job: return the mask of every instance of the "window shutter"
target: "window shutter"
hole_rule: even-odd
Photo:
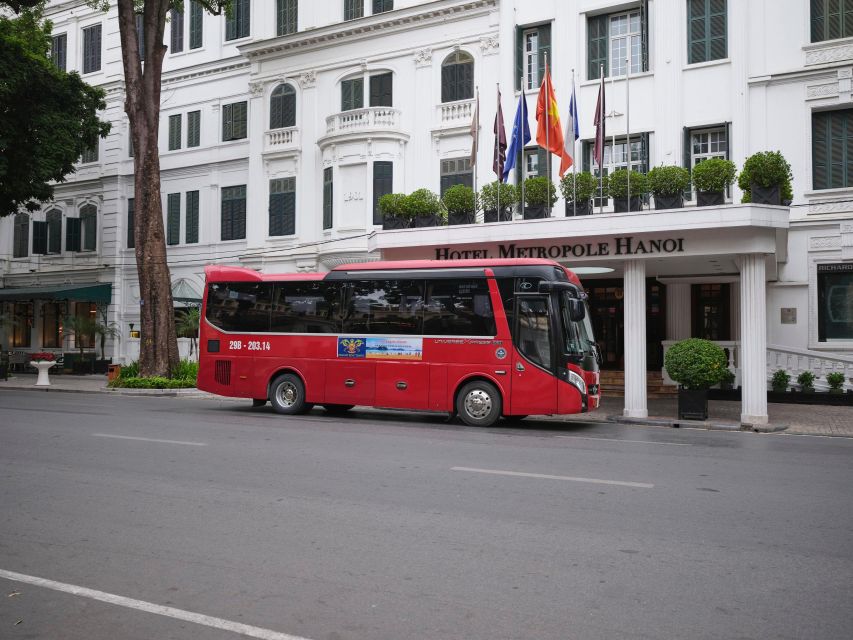
[[[134,198],[128,198],[127,203],[127,248],[135,248],[135,213],[134,209],[135,203]]]
[[[43,221],[33,221],[32,226],[33,232],[32,251],[33,255],[42,255],[47,253],[47,223]]]
[[[332,167],[327,167],[324,171],[323,200],[323,229],[330,229],[333,225],[333,171]]]
[[[269,236],[280,236],[284,235],[284,193],[270,193],[269,198]]]
[[[455,88],[455,65],[447,65],[442,67],[441,74],[441,87],[442,101],[443,103],[455,101],[456,99],[454,90]]]
[[[296,125],[296,95],[294,90],[288,86],[285,89],[282,105],[283,117],[283,127],[292,127]]]
[[[283,235],[295,235],[295,197],[296,195],[294,191],[284,192],[283,213]]]
[[[297,0],[277,0],[277,35],[281,36],[297,32],[297,16],[298,4]]]
[[[373,165],[373,224],[382,224],[382,216],[379,210],[378,202],[382,196],[392,193],[393,189],[393,163],[386,161],[376,161]]]
[[[648,173],[650,163],[650,135],[647,131],[640,134],[640,173]]]
[[[524,74],[524,52],[522,28],[516,26],[515,37],[515,87],[517,91],[522,89],[522,77]]]
[[[62,71],[66,70],[67,34],[64,34],[53,36],[51,46],[51,59],[55,66]]]
[[[553,76],[553,62],[551,54],[551,24],[538,26],[538,48],[537,52],[538,68],[538,76],[540,83],[544,80],[545,74],[545,60],[547,55],[549,68],[552,69],[552,78]]]
[[[95,251],[97,247],[96,241],[97,235],[97,215],[93,205],[91,208],[87,207],[81,213],[83,251]]]
[[[46,217],[47,225],[48,247],[48,253],[53,254],[57,254],[61,253],[62,213],[57,210],[52,210],[47,213]]]
[[[184,14],[183,10],[172,9],[170,12],[171,26],[170,49],[172,53],[182,52],[184,43]]]
[[[283,102],[284,98],[283,93],[283,85],[280,85],[273,90],[270,99],[270,121],[269,125],[270,129],[275,129],[283,127]]]
[[[551,154],[545,149],[541,147],[537,148],[538,164],[538,176],[548,177],[548,172],[547,168],[551,158]]]
[[[692,178],[692,167],[691,138],[691,130],[685,126],[683,129],[683,167],[687,169],[691,174],[691,180]],[[688,185],[683,194],[684,200],[692,200],[692,185]]]
[[[370,106],[379,106],[392,107],[392,79],[393,77],[391,73],[375,75],[370,77]]]
[[[643,72],[647,72],[649,68],[649,19],[648,0],[641,0],[640,7],[641,31],[641,67]]]
[[[200,144],[200,111],[187,112],[187,147],[198,147]]]
[[[188,244],[193,244],[198,242],[199,230],[199,191],[190,191],[186,193],[186,213],[185,242]]]
[[[233,239],[245,239],[246,235],[246,186],[237,187],[237,199],[234,203],[233,214],[232,218],[233,222],[234,235]]]
[[[222,189],[221,214],[221,241],[232,240],[232,202],[230,198],[230,193],[231,189]]]
[[[81,249],[81,218],[69,218],[66,222],[66,250],[72,252],[79,252]]]
[[[582,171],[587,172],[591,172],[591,160],[592,146],[590,142],[584,141],[582,143]]]
[[[706,61],[706,0],[688,0],[688,63],[693,64]]]
[[[227,104],[222,106],[222,141],[233,140],[233,104]]]
[[[181,140],[182,136],[181,134],[182,116],[180,114],[169,116],[169,129],[168,150],[176,150],[181,148]]]
[[[29,253],[29,236],[30,216],[24,213],[16,214],[14,221],[14,236],[13,257],[18,258],[23,257],[27,257]]]
[[[189,49],[201,48],[203,41],[203,9],[201,4],[195,0],[190,0],[190,36]]]
[[[602,15],[589,18],[588,23],[588,79],[599,79],[601,76],[601,67],[603,64],[604,76],[607,77],[609,73],[608,64],[608,46],[609,20],[607,15]]]
[[[708,35],[708,60],[715,60],[727,58],[727,0],[708,0],[709,4]],[[844,0],[848,2],[851,0]]]
[[[180,193],[172,193],[167,195],[167,245],[177,245],[180,241]]]
[[[247,102],[241,102],[235,104],[232,112],[233,116],[233,128],[232,132],[235,139],[243,139],[247,137]]]
[[[836,39],[841,37],[842,31],[842,0],[827,0],[825,4],[825,39]]]
[[[238,3],[232,3],[232,15],[228,16],[226,13],[225,36],[225,40],[228,41],[233,40],[237,38],[237,21],[238,9],[237,7]]]
[[[354,80],[344,80],[341,84],[341,111],[346,111],[354,109]]]

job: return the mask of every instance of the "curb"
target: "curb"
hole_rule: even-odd
[[[696,421],[665,418],[633,418],[622,416],[608,416],[608,420],[621,424],[633,424],[647,426],[660,426],[674,428],[686,428],[733,432],[742,431],[751,431],[757,433],[775,433],[787,430],[789,425],[779,424],[755,425],[742,425],[738,423],[730,422]]]

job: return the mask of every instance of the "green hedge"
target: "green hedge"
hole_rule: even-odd
[[[119,378],[110,382],[109,386],[115,388],[150,389],[170,389],[195,388],[197,382],[193,379],[185,378],[169,378],[153,376],[144,378],[138,377]]]
[[[687,389],[707,389],[721,381],[727,370],[727,358],[723,349],[712,341],[692,338],[678,342],[670,347],[665,356],[665,368],[670,378]]]

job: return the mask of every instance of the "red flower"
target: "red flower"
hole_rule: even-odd
[[[55,355],[50,352],[37,352],[31,354],[30,359],[32,361],[55,361]]]

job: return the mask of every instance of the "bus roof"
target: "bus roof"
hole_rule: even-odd
[[[385,271],[431,269],[484,269],[492,267],[534,266],[551,266],[564,270],[570,282],[581,286],[579,278],[572,271],[552,260],[531,258],[509,259],[428,260],[377,261],[339,265],[331,271]],[[312,281],[323,280],[327,274],[317,273],[263,274],[255,270],[242,267],[219,265],[209,265],[204,268],[207,282],[229,282],[285,281],[289,280],[302,281]]]

